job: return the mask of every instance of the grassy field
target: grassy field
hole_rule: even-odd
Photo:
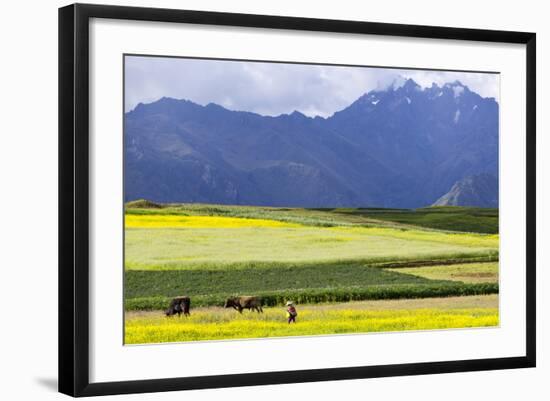
[[[438,208],[409,211],[378,209],[296,209],[209,205],[158,205],[141,201],[127,205],[125,223],[125,308],[127,312],[126,331],[127,343],[178,341],[203,339],[322,334],[348,332],[407,330],[434,328],[485,326],[499,320],[494,306],[472,305],[458,309],[446,302],[416,308],[416,301],[423,298],[451,300],[455,297],[478,299],[474,296],[498,293],[498,258],[499,236],[493,232],[495,210],[459,208]],[[222,305],[225,298],[237,295],[260,295],[268,311],[263,315],[238,316],[214,307]],[[173,296],[191,295],[193,317],[184,321],[167,321],[161,313]],[[290,299],[305,307],[304,323],[298,331],[280,324],[280,306]],[[382,303],[392,299],[404,300],[397,316],[382,310],[355,310],[350,301],[378,300]],[[465,216],[478,216],[475,224],[453,224]],[[346,305],[337,313],[330,312],[329,304]],[[219,333],[212,331],[217,324],[220,329]],[[439,218],[427,218],[428,213]]]
[[[328,305],[309,305],[297,308],[299,312],[296,325],[286,323],[284,308],[264,308],[265,313],[244,312],[239,315],[236,311],[219,308],[199,308],[194,310],[189,318],[166,318],[155,312],[129,312],[126,317],[125,344],[137,344],[146,342],[159,343],[167,342],[259,338],[331,334],[381,332],[494,326],[498,325],[498,298],[495,294],[486,296],[447,298],[443,301],[438,299],[357,302]]]
[[[431,280],[440,280],[457,281],[467,283],[494,283],[498,282],[498,263],[492,262],[490,263],[480,263],[458,264],[442,266],[429,266],[408,268],[386,269],[389,271],[405,274],[409,274]]]
[[[359,215],[368,218],[399,223],[444,230],[485,233],[494,234],[498,233],[498,209],[465,207],[457,207],[442,206],[429,208],[413,209],[355,209],[343,210],[340,212],[350,214]]]
[[[313,262],[361,260],[367,262],[414,260],[454,259],[497,256],[498,252],[498,236],[469,233],[454,233],[380,227],[317,227],[259,219],[201,216],[171,216],[131,215],[127,217],[126,240],[126,270],[171,270],[181,268],[214,269],[237,263],[253,263],[259,266],[266,262],[280,263],[291,262]]]

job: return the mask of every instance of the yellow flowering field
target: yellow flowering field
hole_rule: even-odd
[[[300,227],[300,224],[288,223],[279,221],[264,219],[240,218],[220,216],[193,216],[171,215],[137,215],[127,214],[125,217],[125,224],[126,228],[232,228],[255,227]]]
[[[377,302],[383,304],[389,301],[378,301],[347,303],[340,304],[336,307],[332,305],[314,305],[298,306],[297,324],[288,324],[285,319],[284,308],[264,308],[264,314],[244,311],[242,315],[233,310],[226,310],[219,308],[203,308],[192,310],[190,318],[176,317],[168,318],[162,315],[161,311],[127,314],[125,332],[125,344],[132,344],[257,338],[379,332],[484,327],[497,326],[499,322],[498,308],[495,296],[487,296],[490,300],[485,300],[481,297],[471,297],[481,299],[481,307],[476,307],[474,302],[454,307],[451,299],[446,305],[436,301],[432,307],[428,307],[429,303],[416,301],[416,308],[406,309],[406,302],[393,308],[386,305],[372,307]],[[466,308],[460,306],[471,306]]]

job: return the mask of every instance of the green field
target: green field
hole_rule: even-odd
[[[282,304],[287,299],[320,302],[398,298],[416,298],[430,296],[471,295],[498,292],[497,272],[492,272],[492,280],[486,276],[484,281],[458,280],[456,266],[466,266],[467,278],[486,275],[486,265],[493,265],[493,270],[497,270],[497,263],[482,264],[474,263],[463,265],[444,265],[410,268],[387,268],[371,267],[358,263],[299,264],[256,268],[234,268],[209,270],[205,269],[136,271],[130,270],[126,272],[126,306],[127,310],[160,309],[168,302],[170,297],[186,294],[193,297],[193,302],[198,306],[210,306],[222,304],[228,295],[251,294],[261,295],[268,305]]]
[[[460,207],[441,206],[416,209],[345,209],[341,211],[343,213],[357,215],[369,218],[386,221],[444,230],[485,233],[492,234],[498,233],[498,209],[466,207]]]
[[[494,234],[494,225],[498,220],[498,210],[438,208],[409,211],[377,209],[300,209],[190,204],[168,205],[135,202],[127,205],[125,237],[125,307],[128,314],[126,324],[127,333],[135,333],[128,342],[151,342],[208,339],[208,335],[189,333],[188,337],[152,334],[149,341],[147,328],[173,324],[163,320],[160,310],[166,307],[171,297],[185,294],[192,297],[192,307],[207,307],[186,321],[191,326],[212,318],[224,326],[237,324],[221,317],[233,311],[220,311],[213,307],[222,305],[225,298],[235,295],[258,295],[263,297],[265,306],[283,305],[289,298],[302,305],[347,303],[351,301],[403,299],[407,302],[430,297],[475,296],[498,293],[498,234]],[[325,312],[317,319],[326,323],[325,328],[312,324],[293,333],[299,335],[362,331],[397,330],[398,324],[387,326],[389,316],[381,326],[369,326],[373,317],[350,315],[348,320],[356,323],[356,330],[347,330],[348,324]],[[261,316],[249,317],[239,324],[260,325],[252,331],[262,338],[271,328],[283,336],[289,328],[273,329],[271,319],[281,319],[280,315],[271,311]],[[461,318],[441,318],[443,309],[431,311],[433,329],[450,320],[449,327],[465,327],[477,321],[465,319],[463,326],[457,325]],[[419,325],[401,315],[398,320],[409,322],[401,329],[413,329]],[[137,314],[131,311],[155,311],[145,320]],[[464,216],[477,216],[475,224]],[[318,311],[312,308],[313,317]],[[468,309],[480,309],[474,305]]]

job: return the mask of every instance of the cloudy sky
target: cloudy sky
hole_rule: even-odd
[[[149,103],[165,97],[190,100],[201,105],[216,103],[232,110],[249,111],[264,115],[277,115],[297,110],[306,115],[327,117],[346,107],[366,92],[375,89],[384,89],[391,85],[398,85],[406,78],[413,78],[421,87],[431,86],[433,82],[440,85],[458,80],[483,97],[494,97],[498,102],[499,86],[499,74],[414,70],[405,70],[381,68],[332,66],[210,60],[175,58],[127,56],[125,62],[125,110],[130,111],[139,103]]]

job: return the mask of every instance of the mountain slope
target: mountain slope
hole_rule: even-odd
[[[498,180],[495,176],[488,174],[480,174],[464,178],[453,185],[449,192],[444,195],[435,202],[432,206],[464,206],[487,207],[498,208]]]
[[[125,116],[125,201],[144,198],[160,202],[197,202],[275,206],[318,207],[352,206],[416,207],[431,204],[451,187],[453,183],[467,176],[482,173],[498,174],[498,104],[492,99],[483,99],[458,82],[441,87],[435,86],[423,90],[410,79],[401,87],[367,93],[343,110],[328,118],[309,118],[298,112],[274,117],[261,116],[254,113],[231,111],[214,104],[201,106],[189,101],[164,98],[150,104],[140,104]]]

